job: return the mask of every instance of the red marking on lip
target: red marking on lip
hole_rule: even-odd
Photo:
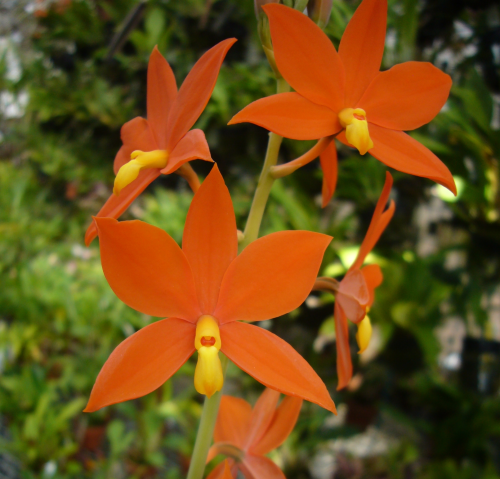
[[[200,342],[202,346],[211,346],[215,345],[215,338],[213,337],[208,338],[202,337],[200,341]]]

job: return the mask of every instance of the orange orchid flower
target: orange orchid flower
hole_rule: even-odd
[[[298,307],[307,297],[315,281],[324,252],[331,240],[330,236],[306,231],[286,231],[274,233],[254,241],[238,255],[237,229],[231,198],[218,169],[215,165],[194,197],[186,219],[182,248],[163,230],[140,221],[119,222],[111,218],[95,218],[99,236],[102,267],[107,280],[116,295],[129,306],[147,315],[166,317],[143,328],[122,342],[109,357],[98,376],[85,411],[91,412],[111,404],[143,396],[158,388],[176,372],[197,349],[198,357],[194,380],[197,391],[208,396],[222,388],[223,376],[218,354],[219,350],[243,370],[263,384],[286,394],[306,399],[334,412],[335,406],[324,384],[312,368],[289,344],[270,332],[246,322],[267,320],[287,313]]]
[[[347,318],[358,325],[358,332],[356,337],[361,353],[367,348],[371,335],[371,322],[366,314],[374,300],[374,291],[383,282],[383,275],[378,265],[372,264],[362,267],[365,257],[370,253],[393,216],[396,205],[392,199],[388,208],[384,213],[383,211],[388,200],[393,181],[391,175],[387,172],[383,191],[378,201],[367,232],[356,258],[344,277],[339,283],[329,278],[319,278],[317,282],[318,289],[335,290],[335,296],[334,317],[336,336],[338,384],[337,390],[346,387],[352,376],[352,365],[349,342],[349,335]]]
[[[285,477],[279,467],[265,455],[282,444],[294,428],[302,405],[302,400],[298,398],[287,396],[278,404],[280,393],[271,389],[265,389],[253,409],[248,402],[242,399],[230,396],[222,396],[221,403],[214,432],[214,444],[209,451],[207,463],[220,453],[230,458],[217,466],[206,479],[222,479],[226,462],[235,477],[239,469],[247,479],[265,478],[270,479],[284,479]]]
[[[209,148],[203,131],[198,129],[190,130],[205,108],[214,88],[221,65],[230,47],[235,43],[237,39],[228,39],[221,42],[206,52],[193,67],[178,92],[174,75],[167,61],[155,47],[149,59],[147,79],[147,120],[139,116],[123,125],[120,136],[123,143],[114,160],[115,183],[113,193],[96,216],[118,218],[142,191],[161,174],[168,174],[176,172],[186,177],[195,190],[199,185],[198,179],[191,168],[183,167],[186,162],[196,159],[212,161]],[[87,247],[97,235],[96,225],[93,221],[86,231],[85,242]]]
[[[310,153],[285,165],[276,166],[274,173],[276,177],[288,174],[320,155],[323,172],[323,207],[327,204],[334,192],[337,176],[337,155],[333,140],[334,136],[345,144],[356,147],[362,155],[368,152],[388,166],[405,173],[428,178],[443,185],[456,194],[456,187],[450,171],[432,152],[403,131],[417,129],[434,118],[447,100],[452,83],[450,77],[429,63],[412,61],[397,65],[386,71],[380,72],[386,33],[387,0],[363,0],[346,28],[341,40],[338,53],[326,35],[314,22],[297,10],[282,5],[270,4],[262,7],[268,16],[276,63],[279,71],[296,92],[276,94],[253,102],[232,118],[229,124],[249,122],[259,125],[281,136],[299,140],[322,139]]]

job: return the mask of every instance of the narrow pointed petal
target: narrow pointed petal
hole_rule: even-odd
[[[286,138],[301,140],[317,139],[334,134],[342,129],[338,119],[338,115],[329,108],[312,102],[297,93],[282,93],[260,99],[248,105],[230,120],[229,125],[246,122],[255,124]]]
[[[140,221],[131,221],[119,222],[110,218],[96,218],[100,242],[101,260],[103,271],[109,284],[117,296],[129,306],[143,313],[155,316],[173,316],[194,322],[200,317],[201,313],[197,302],[195,288],[190,267],[184,254],[177,244],[164,230]]]
[[[100,372],[93,387],[85,412],[92,412],[109,405],[143,396],[155,390],[165,382],[185,363],[195,350],[194,346],[195,328],[193,324],[177,318],[168,318],[151,324],[143,328],[125,340],[115,349],[106,362]]]
[[[259,321],[273,318],[287,313],[299,307],[310,293],[323,259],[323,255],[332,238],[322,234],[305,231],[284,231],[271,234],[252,242],[230,265],[223,279],[215,315],[221,324],[236,320]]]
[[[369,300],[369,291],[364,276],[359,269],[351,269],[346,275],[340,283],[338,292],[336,296],[336,301],[338,301],[348,319],[356,323],[362,320],[365,315],[365,306]]]
[[[216,443],[221,442],[229,442],[243,449],[250,425],[250,418],[252,414],[252,407],[248,402],[240,398],[225,395],[222,396],[218,415],[214,431],[214,440]]]
[[[338,383],[337,390],[340,390],[347,386],[352,377],[352,364],[349,340],[349,333],[347,319],[340,305],[336,301],[334,309],[334,316],[336,339],[337,361],[337,365]]]
[[[191,128],[197,120],[205,108],[209,100],[216,83],[220,68],[228,50],[237,40],[232,38],[220,42],[209,50],[198,60],[185,79],[170,110],[168,122],[168,136],[166,150],[171,152],[179,141]]]
[[[320,162],[323,173],[322,192],[322,207],[325,208],[330,201],[335,191],[337,182],[338,172],[338,166],[337,151],[335,141],[332,141],[320,155]]]
[[[379,71],[383,55],[386,34],[387,12],[387,0],[363,0],[345,29],[339,47],[339,54],[345,69],[345,107],[354,107]]]
[[[227,459],[218,464],[207,477],[206,479],[230,479],[225,476],[226,472],[226,463],[229,470],[232,475],[231,478],[236,477],[237,473],[237,467],[234,460],[230,459]]]
[[[413,130],[431,121],[439,112],[448,98],[452,83],[451,77],[440,70],[430,63],[414,61],[396,65],[387,71],[380,72],[369,86],[357,104],[366,111],[368,121],[382,127],[394,130]]]
[[[147,120],[141,117],[137,117],[125,123],[122,127],[120,134],[123,145],[116,155],[113,168],[116,175],[121,167],[131,159],[130,155],[134,150],[149,151],[158,149],[158,147],[151,128]]]
[[[430,179],[448,188],[452,193],[456,195],[456,186],[453,178],[449,170],[443,162],[427,148],[407,134],[401,131],[391,130],[369,123],[370,134],[375,146],[368,152],[373,156],[388,166],[405,173]],[[345,137],[342,132],[337,138],[341,141],[347,144]]]
[[[311,20],[305,15],[298,11],[283,5],[269,4],[262,7],[269,18],[270,28],[276,63],[280,72],[293,89],[311,101],[320,105],[327,106],[337,113],[343,108],[345,75],[341,59],[327,35]]]
[[[149,60],[147,78],[147,116],[154,133],[159,149],[166,149],[167,127],[168,117],[169,111],[172,106],[177,94],[177,87],[175,77],[170,66],[166,60],[155,46]]]
[[[368,288],[369,294],[369,300],[367,304],[370,308],[374,301],[374,290],[382,283],[383,279],[383,275],[381,271],[380,266],[376,264],[371,264],[362,268],[361,271],[365,279]]]
[[[375,245],[394,214],[395,206],[392,200],[387,211],[384,214],[383,211],[387,204],[393,183],[392,175],[388,172],[386,172],[386,178],[382,192],[377,202],[370,224],[355,261],[352,265],[349,270],[359,269],[363,263],[366,257]]]
[[[296,397],[286,396],[279,405],[274,415],[272,422],[262,438],[249,451],[256,455],[263,455],[268,453],[282,444],[290,434],[294,428],[301,409],[303,400]]]
[[[330,411],[336,413],[335,406],[323,382],[311,367],[289,344],[270,332],[256,326],[239,322],[233,322],[222,325],[220,329],[222,346],[221,350],[239,367],[264,385],[287,395],[294,396],[313,402]]]
[[[282,471],[273,461],[266,457],[251,454],[247,454],[239,467],[242,471],[246,479],[286,479]]]
[[[213,162],[207,141],[204,132],[198,129],[195,129],[188,132],[177,144],[172,153],[170,153],[167,165],[161,172],[163,174],[168,174],[175,171],[187,162],[197,159]]]
[[[160,169],[148,169],[140,172],[136,180],[129,184],[121,191],[119,196],[112,194],[95,217],[99,218],[104,217],[117,219],[125,212],[130,205],[160,174]],[[85,243],[88,247],[92,241],[97,237],[97,228],[94,220],[87,228],[85,236]]]
[[[250,420],[250,425],[245,443],[245,449],[248,449],[259,441],[266,432],[271,423],[276,411],[277,404],[280,397],[280,393],[270,388],[266,388],[261,395],[254,406]]]
[[[233,475],[230,468],[228,460],[225,460],[224,463],[224,469],[222,477],[222,479],[233,479]]]
[[[195,279],[196,287],[202,313],[212,315],[216,306],[223,277],[230,264],[236,257],[238,247],[236,222],[231,197],[216,164],[202,184],[192,201],[186,220],[183,237],[183,250],[189,262]]]

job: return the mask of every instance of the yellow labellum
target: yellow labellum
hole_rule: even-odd
[[[199,318],[196,326],[195,347],[198,352],[198,359],[195,371],[194,380],[195,389],[200,393],[210,397],[216,392],[222,389],[223,383],[223,375],[221,363],[218,355],[221,345],[220,332],[216,319],[208,315],[204,315]]]
[[[363,353],[367,348],[369,344],[371,338],[372,332],[372,326],[369,317],[365,315],[365,317],[358,325],[358,329],[356,334],[356,338],[358,345],[360,349],[358,353],[359,354]]]
[[[350,108],[346,108],[339,113],[339,119],[341,126],[345,128],[347,141],[352,145],[357,148],[360,154],[363,155],[374,146],[373,142],[370,137],[368,127],[368,123],[366,119],[366,113],[363,109],[359,108],[354,109]]]
[[[164,150],[156,150],[148,152],[137,150],[131,153],[131,161],[123,165],[118,172],[115,179],[113,191],[114,195],[119,195],[122,189],[124,188],[137,178],[138,175],[141,170],[147,168],[156,168],[161,169],[166,167],[168,160],[168,152]]]

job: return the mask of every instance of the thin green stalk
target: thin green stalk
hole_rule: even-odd
[[[244,238],[240,245],[240,249],[242,250],[258,237],[259,232],[264,212],[274,180],[270,173],[271,168],[277,164],[279,150],[283,137],[271,132],[269,136],[268,146],[264,163],[258,182],[244,232]],[[277,93],[289,92],[290,88],[284,79],[277,79]]]
[[[202,479],[204,472],[208,453],[211,443],[220,403],[222,395],[222,390],[209,397],[205,397],[204,404],[199,426],[192,456],[187,477],[187,479]],[[225,377],[228,362],[228,358],[220,351],[222,370]]]

